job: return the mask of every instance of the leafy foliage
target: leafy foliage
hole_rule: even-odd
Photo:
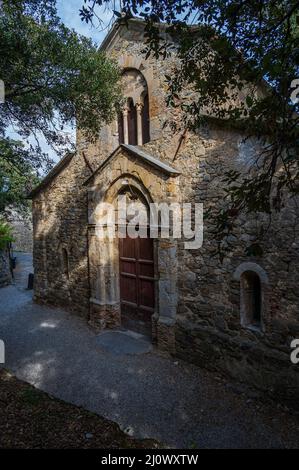
[[[219,243],[233,231],[235,215],[241,212],[265,212],[280,211],[284,204],[285,198],[299,194],[299,88],[295,89],[294,80],[299,78],[299,0],[197,0],[123,0],[123,17],[129,18],[133,15],[145,19],[147,43],[145,52],[147,56],[166,57],[172,53],[173,47],[164,32],[164,28],[175,41],[179,61],[171,76],[166,77],[169,86],[168,105],[182,109],[182,123],[172,125],[177,128],[196,129],[209,119],[244,131],[244,140],[254,137],[260,146],[256,159],[246,174],[241,172],[225,173],[223,181],[226,187],[226,196],[217,215],[215,228]],[[110,4],[109,0],[85,1],[86,20],[92,19],[95,5]],[[184,91],[190,87],[196,92],[192,100],[185,100]],[[161,32],[160,23],[164,23],[163,34]]]
[[[3,220],[0,219],[0,250],[2,250],[6,248],[8,244],[9,243],[14,241],[13,236],[12,228]]]
[[[32,155],[18,142],[6,139],[2,139],[0,142],[0,213],[4,213],[12,207],[26,214],[29,208],[29,202],[26,198],[27,195],[39,181],[34,170],[36,166],[32,160]]]
[[[18,174],[27,175],[30,170],[28,163],[36,172],[49,167],[52,163],[42,150],[40,145],[41,135],[45,138],[47,143],[62,155],[71,144],[64,129],[76,123],[89,139],[95,138],[104,122],[110,122],[115,112],[120,98],[119,85],[119,72],[115,63],[98,51],[92,41],[65,27],[56,14],[56,2],[52,0],[2,0],[0,10],[0,78],[5,82],[5,103],[0,105],[0,144],[1,172],[8,171],[8,177]],[[12,126],[27,144],[27,151],[13,140],[5,137]],[[24,180],[13,181],[19,188],[10,192],[11,198],[15,194],[18,201]]]

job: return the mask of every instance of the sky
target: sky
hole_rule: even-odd
[[[104,23],[100,25],[97,23],[93,26],[82,21],[79,14],[79,11],[84,3],[84,0],[57,0],[57,5],[58,15],[66,26],[71,29],[73,29],[80,34],[90,38],[99,46],[109,31],[109,25],[111,24],[112,12],[105,7],[97,7],[96,12],[103,22]],[[59,159],[53,148],[49,147],[42,136],[39,136],[39,140],[42,150],[46,153],[57,163]],[[18,140],[23,140],[11,126],[6,133],[12,138]],[[75,139],[75,130],[69,127],[66,131],[73,142]],[[28,140],[34,142],[34,138]]]
[[[84,0],[57,0],[57,4],[58,14],[64,23],[67,27],[75,29],[78,33],[86,36],[92,38],[99,46],[107,33],[107,28],[106,31],[101,31],[102,27],[98,28],[98,23],[93,26],[82,21],[79,14],[79,11],[84,3]],[[107,8],[103,7],[97,7],[96,12],[103,22],[104,28],[108,26],[111,19],[112,13]]]

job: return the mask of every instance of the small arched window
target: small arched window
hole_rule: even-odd
[[[252,271],[247,271],[242,274],[241,279],[241,305],[242,325],[246,327],[251,327],[261,329],[262,321],[262,291],[261,282],[258,274]]]
[[[62,250],[62,265],[63,273],[68,279],[69,277],[69,259],[67,250],[64,247]]]

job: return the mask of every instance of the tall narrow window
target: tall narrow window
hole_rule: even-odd
[[[137,145],[137,114],[136,107],[132,99],[130,99],[128,105],[129,105],[128,116],[128,124],[129,144],[132,145]]]
[[[149,108],[149,98],[147,93],[144,97],[143,109],[142,114],[142,126],[143,140],[143,144],[149,143],[150,139],[150,127]]]
[[[119,144],[121,144],[125,143],[124,138],[124,118],[123,113],[119,113],[118,118],[118,130],[119,140]]]
[[[261,328],[262,318],[262,293],[261,282],[259,276],[255,272],[247,271],[242,275],[241,280],[241,298],[242,322],[243,326]]]
[[[68,279],[69,277],[69,259],[67,250],[64,247],[62,250],[62,263],[63,273]]]

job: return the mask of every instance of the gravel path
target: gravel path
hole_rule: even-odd
[[[274,404],[263,404],[254,398],[249,399],[242,389],[189,364],[165,358],[154,352],[132,355],[116,354],[104,348],[98,337],[84,321],[61,310],[36,305],[32,301],[32,293],[25,290],[27,283],[27,273],[31,271],[29,255],[18,255],[19,261],[15,285],[0,289],[0,337],[6,344],[6,368],[10,369],[16,376],[61,399],[84,407],[118,423],[122,429],[138,438],[155,438],[171,447],[196,448],[230,448],[299,447],[298,417]]]

